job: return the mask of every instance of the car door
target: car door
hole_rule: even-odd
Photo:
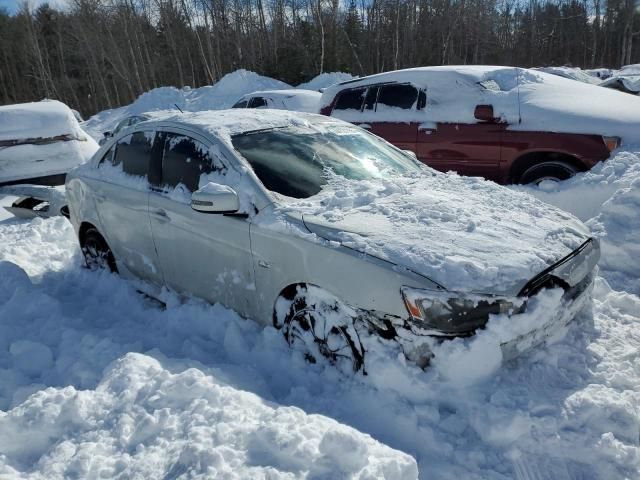
[[[101,232],[110,246],[118,262],[136,276],[162,285],[162,271],[158,263],[150,226],[148,211],[148,202],[150,190],[149,176],[151,159],[154,154],[154,142],[155,134],[152,130],[136,132],[119,139],[102,159],[98,166],[99,174],[96,179],[90,180],[101,226]]]
[[[369,87],[365,99],[363,111],[371,132],[383,138],[399,148],[415,152],[416,148],[418,124],[415,120],[415,113],[419,106],[418,98],[419,90],[411,84],[385,84]]]
[[[194,295],[213,303],[218,302],[244,315],[251,315],[255,294],[253,266],[250,243],[250,223],[246,215],[209,214],[193,210],[190,205],[191,193],[211,180],[215,183],[227,184],[228,166],[209,147],[208,141],[194,134],[176,129],[170,129],[162,132],[161,176],[149,198],[149,211],[152,231],[166,285],[177,292]]]

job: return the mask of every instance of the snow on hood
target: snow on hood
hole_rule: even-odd
[[[382,112],[347,110],[331,113],[339,118],[352,122],[393,121],[431,123],[478,123],[474,115],[475,105],[488,104],[493,106],[496,117],[509,124],[509,129],[527,131],[545,131],[620,136],[626,144],[640,141],[640,100],[616,91],[542,72],[512,67],[480,66],[441,66],[415,68],[378,74],[330,87],[324,91],[320,105],[325,106],[331,103],[337,92],[343,89],[388,82],[409,83],[426,90],[427,106],[422,110],[406,110],[390,108]]]
[[[527,194],[516,192],[481,179],[427,172],[423,175],[376,181],[350,181],[337,176],[317,195],[307,199],[286,201],[284,209],[301,213],[308,229],[319,236],[418,272],[450,290],[480,293],[501,293],[515,295],[530,279],[580,246],[590,236],[586,227],[572,215],[545,204]]]

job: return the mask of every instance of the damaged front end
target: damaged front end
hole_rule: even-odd
[[[591,237],[574,251],[531,279],[515,297],[469,294],[404,287],[401,292],[408,314],[408,318],[375,318],[373,314],[366,319],[377,334],[384,333],[384,338],[393,339],[401,345],[407,358],[422,367],[428,366],[440,344],[455,338],[463,338],[471,343],[475,336],[494,327],[490,333],[499,345],[504,361],[513,358],[541,343],[568,324],[582,309],[589,299],[596,273],[600,252],[599,242]]]

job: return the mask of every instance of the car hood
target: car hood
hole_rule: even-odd
[[[452,174],[434,173],[382,181],[352,181],[335,179],[319,194],[309,199],[293,201],[288,207],[301,215],[308,230],[320,237],[412,270],[454,291],[515,295],[533,277],[575,250],[589,238],[589,231],[578,219],[525,193],[517,192],[481,179],[462,177]]]

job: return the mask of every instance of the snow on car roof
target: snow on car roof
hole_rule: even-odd
[[[61,102],[54,100],[43,100],[45,101],[0,106],[0,141],[7,140],[18,140],[42,138],[50,138],[62,136],[70,136],[77,139],[83,139],[87,136],[81,129],[71,109]]]
[[[405,110],[393,107],[387,108],[383,112],[348,110],[335,111],[331,114],[350,122],[417,122],[430,128],[437,122],[448,123],[477,123],[474,114],[476,105],[488,104],[493,106],[495,116],[510,125],[509,130],[562,132],[619,136],[627,143],[635,143],[640,140],[640,98],[634,98],[619,92],[537,71],[513,67],[487,66],[440,66],[414,68],[383,73],[349,81],[327,88],[323,93],[320,106],[329,106],[338,92],[345,89],[381,83],[409,83],[426,90],[427,104],[423,110]]]
[[[213,135],[230,145],[230,136],[246,132],[290,126],[298,126],[315,127],[332,124],[342,124],[342,122],[333,118],[316,114],[270,109],[229,109],[227,110],[212,110],[208,111],[179,113],[174,110],[168,111],[153,112],[152,121],[160,123],[174,122],[191,127],[204,133]]]

